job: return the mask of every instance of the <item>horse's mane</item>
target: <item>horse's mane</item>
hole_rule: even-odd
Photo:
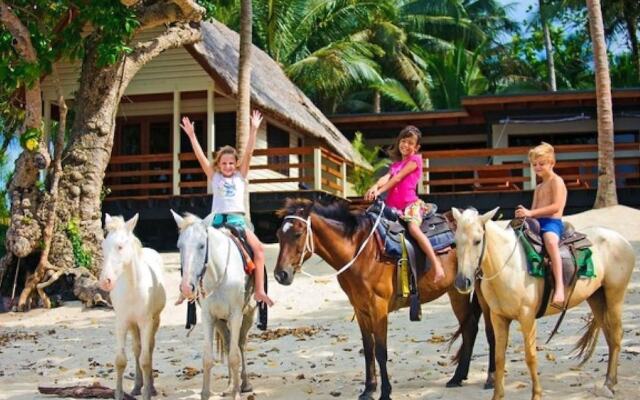
[[[193,214],[192,214],[188,212],[184,213],[183,219],[178,225],[179,231],[180,233],[187,228],[193,224],[198,222],[202,220],[201,219]]]
[[[109,221],[105,223],[105,229],[108,234],[117,230],[122,229],[126,229],[126,222],[122,216],[112,216]],[[136,248],[136,251],[140,252],[143,248],[142,244],[138,238],[133,233],[132,235],[134,239],[133,244]]]
[[[334,200],[324,204],[318,201],[313,201],[306,199],[287,199],[284,207],[276,212],[280,218],[290,215],[297,215],[304,218],[308,217],[311,212],[313,212],[324,218],[339,222],[343,227],[343,234],[346,236],[351,236],[360,230],[369,226],[369,220],[365,213],[361,211],[354,211],[349,208],[349,203],[345,201]]]

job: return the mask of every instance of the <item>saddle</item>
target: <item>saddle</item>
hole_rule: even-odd
[[[516,219],[511,221],[511,226],[516,232],[527,256],[527,262],[530,275],[546,279],[541,304],[536,315],[537,319],[544,315],[554,286],[554,279],[551,270],[551,263],[544,248],[544,241],[540,234],[540,226],[538,220],[532,218]],[[569,293],[568,299],[577,281],[578,276],[594,277],[595,274],[591,260],[591,243],[585,234],[576,231],[572,224],[563,221],[564,231],[559,242],[560,255],[562,260],[563,280],[565,287],[565,293]]]
[[[386,208],[382,209],[382,202],[375,202],[367,211],[368,216],[374,221],[379,217],[381,209],[383,214],[375,233],[375,238],[378,245],[381,258],[395,262],[398,272],[398,282],[401,287],[398,291],[399,296],[410,297],[410,320],[417,321],[421,320],[420,302],[417,282],[422,274],[427,273],[431,267],[426,256],[418,244],[407,231],[407,224],[394,209]],[[428,238],[436,254],[442,254],[449,251],[454,241],[454,234],[447,219],[443,215],[436,213],[438,207],[434,204],[430,204],[430,209],[424,217],[421,226],[421,230]]]

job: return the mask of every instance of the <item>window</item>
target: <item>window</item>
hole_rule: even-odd
[[[267,149],[276,148],[286,148],[290,147],[289,142],[289,132],[272,125],[267,125]],[[273,165],[272,170],[287,176],[290,176],[289,167],[285,166],[278,167],[279,165],[288,164],[290,163],[288,154],[284,154],[282,155],[269,155],[267,161],[269,165]]]

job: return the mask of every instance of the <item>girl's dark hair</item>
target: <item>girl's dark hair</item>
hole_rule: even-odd
[[[389,149],[389,153],[391,160],[398,161],[402,159],[402,156],[399,150],[399,144],[402,139],[412,136],[416,136],[417,144],[420,145],[421,140],[422,136],[421,132],[417,127],[412,125],[409,125],[401,130],[393,146]]]

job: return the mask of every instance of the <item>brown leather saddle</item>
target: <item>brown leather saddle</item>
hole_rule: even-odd
[[[559,242],[559,246],[562,263],[563,279],[567,302],[577,281],[579,267],[577,263],[578,257],[576,251],[593,246],[585,234],[576,231],[571,223],[563,221],[564,230]],[[551,262],[544,248],[544,242],[540,232],[540,225],[537,219],[531,218],[517,219],[512,220],[511,225],[515,230],[522,229],[522,233],[536,252],[542,258],[542,266],[544,273],[545,284],[541,303],[537,312],[536,318],[540,318],[544,315],[548,305],[554,285],[554,279],[551,269]]]

